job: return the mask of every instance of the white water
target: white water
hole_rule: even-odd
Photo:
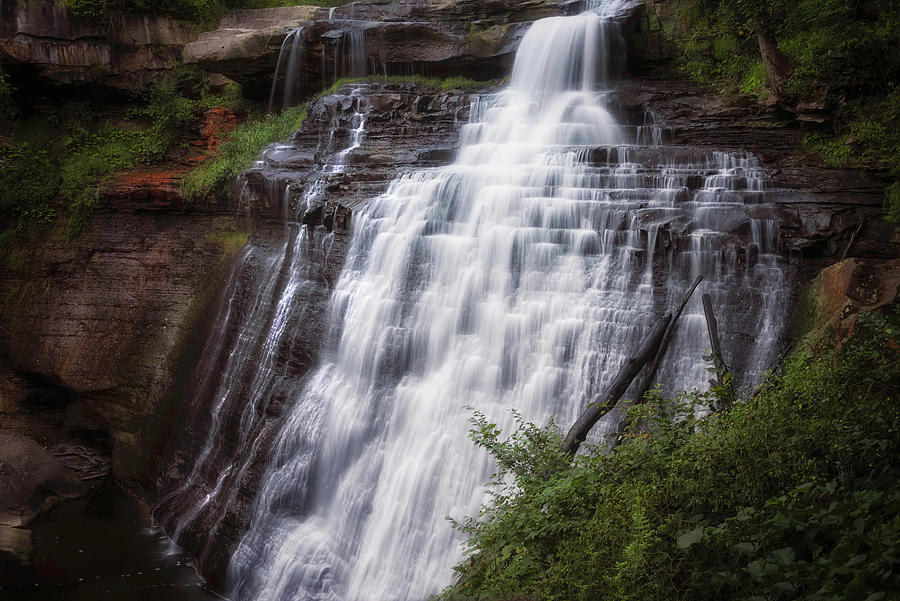
[[[757,337],[738,369],[750,375],[760,371],[783,326],[785,277],[773,252],[777,230],[770,221],[746,217],[744,198],[763,193],[764,176],[753,158],[693,151],[651,165],[639,161],[638,137],[660,138],[619,125],[611,110],[615,93],[605,88],[621,62],[615,53],[597,53],[619,35],[609,18],[614,3],[606,3],[595,13],[537,21],[521,43],[509,88],[496,96],[477,99],[454,165],[405,175],[355,217],[352,250],[332,298],[332,348],[288,414],[255,504],[249,528],[230,565],[231,597],[236,600],[422,600],[449,583],[452,565],[460,559],[459,538],[444,518],[476,515],[484,499],[482,487],[492,470],[491,460],[466,438],[471,405],[510,431],[512,407],[538,423],[555,414],[559,423],[568,425],[635,347],[658,315],[676,302],[695,275],[703,272],[716,306],[726,308],[722,330],[740,322]],[[704,385],[706,343],[699,303],[690,303],[659,377],[674,390]],[[755,260],[727,230],[729,223],[745,223],[758,250]],[[663,228],[685,230],[688,248],[660,248]],[[607,147],[607,162],[588,162],[589,148]],[[705,181],[702,191],[690,193],[686,181],[701,174]]]

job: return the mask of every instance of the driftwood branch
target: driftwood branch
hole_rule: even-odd
[[[628,358],[610,385],[602,392],[596,396],[570,429],[563,445],[564,452],[574,455],[595,423],[610,411],[615,405],[644,365],[654,356],[659,345],[673,316],[667,313],[658,321],[643,342],[636,354]]]
[[[657,370],[671,340],[677,322],[685,307],[702,280],[704,276],[698,275],[694,282],[686,292],[668,325],[652,362],[645,373],[643,382],[634,400],[634,404],[642,404],[645,400],[645,395],[651,386]],[[617,447],[623,440],[624,431],[632,427],[628,420],[623,420],[618,427],[618,435],[611,445]]]

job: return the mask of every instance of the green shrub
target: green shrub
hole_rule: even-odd
[[[215,105],[239,106],[242,102],[234,89],[213,96],[207,77],[197,70],[180,69],[171,81],[155,82],[133,94],[133,104],[126,114],[127,122],[114,123],[103,120],[98,107],[88,102],[66,102],[53,105],[26,123],[14,123],[14,138],[30,141],[6,144],[2,149],[3,173],[0,182],[4,184],[0,196],[0,212],[17,220],[23,227],[50,223],[54,214],[50,203],[57,196],[68,206],[67,236],[70,240],[78,234],[98,201],[106,179],[116,172],[156,164],[178,146],[182,133],[196,121],[199,107]]]
[[[0,66],[0,125],[17,118],[19,112],[15,100],[14,95],[16,91],[16,87],[10,82],[7,74],[3,70]]]
[[[898,333],[900,314],[861,316],[856,337],[842,346],[829,341],[791,355],[779,376],[770,378],[754,398],[737,402],[730,409],[697,420],[696,406],[710,404],[709,398],[694,393],[665,403],[656,397],[631,412],[651,425],[651,433],[632,432],[614,452],[579,456],[571,464],[559,451],[559,435],[552,425],[542,429],[525,422],[506,440],[483,416],[475,414],[473,438],[498,458],[498,474],[493,483],[493,496],[479,517],[458,525],[468,536],[467,558],[456,568],[461,579],[443,593],[443,599],[652,600],[877,600],[898,598],[900,577],[900,437]]]

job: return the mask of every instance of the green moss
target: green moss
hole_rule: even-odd
[[[754,96],[761,100],[765,98],[767,94],[765,87],[765,79],[766,75],[764,66],[762,61],[756,61],[746,73],[740,86],[740,92],[749,95]]]
[[[237,254],[246,244],[249,236],[246,232],[234,230],[216,230],[206,236],[206,240],[221,247],[223,260],[228,259]]]

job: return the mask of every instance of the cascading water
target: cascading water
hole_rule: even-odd
[[[677,303],[689,282],[701,272],[720,314],[724,348],[741,347],[729,357],[734,372],[749,380],[765,366],[785,322],[787,275],[777,250],[776,226],[768,220],[754,218],[753,203],[765,202],[765,175],[753,157],[640,145],[660,138],[658,127],[620,125],[615,90],[605,87],[621,64],[621,53],[597,50],[621,47],[612,9],[622,3],[606,2],[594,13],[538,20],[521,42],[509,88],[477,101],[463,130],[458,160],[451,166],[405,174],[355,217],[352,249],[331,300],[331,347],[286,416],[254,505],[250,526],[228,569],[233,600],[422,600],[449,582],[451,567],[459,558],[459,537],[443,518],[475,515],[484,499],[481,487],[493,468],[488,457],[466,438],[471,405],[507,430],[512,429],[511,407],[530,420],[569,423],[637,345],[657,316]],[[705,386],[705,333],[698,302],[691,301],[658,378],[671,390]]]
[[[355,92],[345,98],[352,106],[347,145],[338,149],[332,136],[325,140],[319,151],[332,159],[308,177],[309,185],[293,208],[290,203],[295,184],[273,181],[270,185],[282,185],[283,234],[272,248],[265,244],[248,244],[231,276],[215,335],[207,342],[197,373],[201,375],[193,384],[189,397],[203,399],[210,408],[206,439],[180,483],[162,498],[156,509],[173,541],[180,543],[191,526],[202,522],[204,542],[197,555],[204,562],[223,522],[260,458],[270,437],[271,421],[267,419],[283,397],[297,397],[297,381],[282,373],[291,362],[296,339],[308,333],[311,307],[320,302],[322,273],[316,273],[328,262],[334,233],[304,224],[305,217],[320,205],[328,177],[343,172],[348,155],[360,145],[365,133],[366,100]],[[278,165],[291,146],[275,145],[267,149],[258,166]]]
[[[299,73],[303,60],[303,27],[298,27],[290,32],[285,38],[282,44],[277,61],[271,90],[268,111],[272,112],[275,107],[275,98],[281,72],[281,66],[286,53],[288,58],[284,72],[281,109],[287,108],[299,100],[300,95],[299,84]]]

